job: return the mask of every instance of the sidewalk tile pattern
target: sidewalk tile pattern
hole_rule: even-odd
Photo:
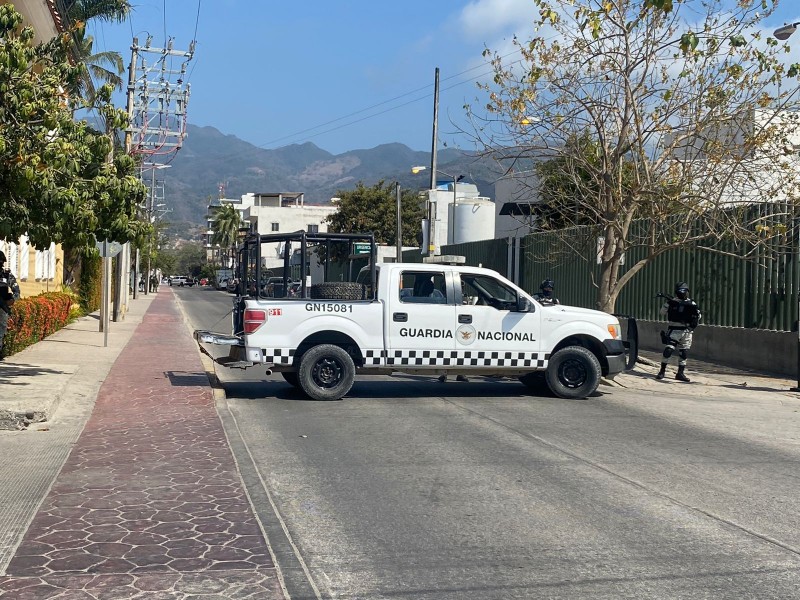
[[[14,598],[283,598],[263,534],[248,502],[214,406],[213,397],[194,345],[170,294],[161,294],[153,303],[100,390],[93,414],[11,561],[5,577],[0,577],[0,597]]]

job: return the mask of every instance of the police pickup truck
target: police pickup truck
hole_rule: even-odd
[[[316,400],[339,400],[350,391],[356,375],[403,373],[433,375],[473,375],[517,378],[532,390],[550,389],[557,397],[584,398],[595,392],[602,376],[612,377],[625,368],[625,351],[618,319],[608,313],[563,305],[545,306],[498,273],[485,268],[426,263],[388,263],[376,265],[373,239],[368,235],[372,258],[366,283],[348,282],[353,270],[353,246],[365,236],[299,233],[284,235],[252,235],[240,251],[241,276],[240,295],[234,300],[233,335],[198,330],[193,334],[203,351],[224,366],[235,368],[261,367],[281,374],[285,380]],[[258,282],[261,258],[278,237],[283,241],[286,280],[299,273],[302,286],[295,297],[249,296],[246,285],[248,278]],[[345,281],[325,281],[324,275],[337,272],[326,265],[339,260],[338,276]],[[229,346],[227,357],[218,347]],[[217,346],[217,352],[209,352],[208,346]]]

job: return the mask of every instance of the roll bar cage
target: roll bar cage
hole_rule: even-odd
[[[369,263],[371,271],[371,281],[376,281],[377,252],[373,232],[356,234],[338,233],[311,233],[301,230],[293,233],[260,234],[253,232],[247,234],[237,252],[237,262],[239,266],[239,279],[237,296],[247,296],[246,283],[252,275],[255,282],[260,282],[262,270],[261,249],[263,244],[274,243],[285,243],[283,255],[283,285],[286,290],[291,268],[292,251],[294,244],[299,244],[301,260],[300,266],[301,278],[301,297],[308,297],[307,282],[305,275],[308,271],[308,248],[321,245],[326,248],[325,259],[323,264],[325,280],[328,281],[328,272],[332,243],[348,243],[349,249],[348,260],[352,261],[355,256],[363,258],[363,254],[356,255],[354,251],[356,243],[370,243]],[[252,273],[251,264],[255,265],[254,273]]]

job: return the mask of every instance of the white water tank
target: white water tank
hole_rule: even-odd
[[[495,214],[495,207],[492,201],[484,197],[476,198],[457,198],[456,205],[450,204],[448,214],[450,225],[448,244],[455,244],[494,238]]]

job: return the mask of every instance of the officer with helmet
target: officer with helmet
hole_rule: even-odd
[[[665,345],[660,369],[655,379],[663,379],[669,359],[677,348],[679,356],[678,370],[674,379],[688,383],[690,380],[685,374],[688,352],[692,344],[692,335],[701,318],[701,312],[696,302],[689,297],[689,288],[686,282],[678,282],[675,286],[675,297],[664,296],[667,300],[660,309],[660,313],[668,318],[668,330],[661,332],[662,341]]]
[[[553,295],[554,282],[550,279],[545,279],[540,285],[540,292],[535,294],[534,297],[539,303],[546,305],[556,305],[560,304],[559,300]]]

